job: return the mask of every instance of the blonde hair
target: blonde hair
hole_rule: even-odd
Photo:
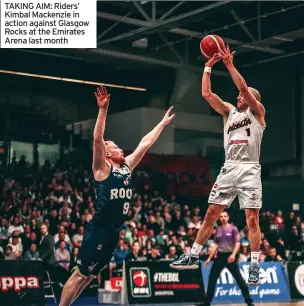
[[[109,144],[114,143],[114,141],[110,140],[106,140],[105,143],[105,145],[111,145]]]
[[[105,144],[106,147],[109,146],[109,145],[115,143],[111,140],[107,140],[106,139]],[[108,154],[108,149],[106,148],[106,154]]]

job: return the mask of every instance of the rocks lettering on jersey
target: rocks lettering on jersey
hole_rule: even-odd
[[[131,199],[132,197],[132,189],[116,188],[112,189],[111,188],[110,198],[111,200],[116,199],[126,199],[124,198]]]
[[[234,123],[233,124],[229,126],[227,133],[228,134],[232,131],[236,130],[243,127],[250,125],[253,122],[248,118],[246,118],[240,122]]]

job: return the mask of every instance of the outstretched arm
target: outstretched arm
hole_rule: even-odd
[[[216,54],[205,64],[205,68],[202,79],[202,95],[207,101],[213,109],[224,116],[224,115],[228,115],[232,105],[223,101],[220,97],[213,93],[211,87],[211,78],[210,80],[212,66],[217,62],[221,59],[220,58],[218,54]]]
[[[235,67],[233,63],[233,59],[235,52],[230,52],[229,46],[227,46],[224,51],[220,51],[221,57],[229,72],[236,86],[241,93],[248,104],[250,108],[255,114],[257,116],[261,118],[264,118],[265,112],[265,110],[263,106],[254,95],[250,90],[245,80]]]
[[[172,121],[176,114],[170,115],[172,108],[174,107],[170,107],[161,121],[158,125],[156,125],[154,129],[142,138],[142,139],[138,146],[133,153],[126,157],[126,162],[129,167],[131,171],[136,167],[143,157],[149,148],[153,145],[160,135],[163,130],[164,127]]]
[[[104,169],[106,165],[106,149],[104,140],[104,136],[105,124],[108,108],[110,97],[107,93],[106,88],[102,87],[96,89],[98,90],[94,93],[96,98],[99,109],[98,115],[95,126],[94,130],[93,139],[93,158],[92,169],[94,174],[100,170]]]

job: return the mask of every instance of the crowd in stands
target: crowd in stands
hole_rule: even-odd
[[[16,259],[41,260],[45,266],[52,266],[60,270],[60,275],[69,274],[76,261],[83,237],[85,225],[89,222],[94,214],[94,193],[92,172],[80,166],[72,167],[71,165],[58,163],[53,168],[48,160],[43,166],[29,166],[24,157],[18,163],[14,160],[9,166],[0,168],[1,205],[0,210],[0,258],[7,260]],[[129,220],[120,234],[120,240],[110,265],[110,270],[121,268],[124,260],[133,260],[144,258],[151,260],[174,260],[181,254],[190,250],[202,221],[203,213],[200,207],[193,207],[189,204],[179,203],[174,196],[168,198],[164,195],[160,195],[157,190],[152,190],[147,184],[142,190],[134,190],[133,208],[129,213]],[[262,232],[261,261],[273,261],[304,260],[304,222],[293,212],[284,216],[280,210],[275,214],[269,211],[261,211],[260,222]],[[241,247],[238,260],[243,262],[249,259],[248,227],[240,229]],[[202,251],[201,258],[205,260],[209,253],[213,238],[212,236]]]

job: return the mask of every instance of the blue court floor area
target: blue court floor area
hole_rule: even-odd
[[[72,306],[76,305],[91,306],[110,306],[121,305],[119,304],[99,304],[97,298],[98,297],[82,297],[84,298],[80,298],[72,304]],[[194,304],[188,304],[182,303],[184,304],[142,304],[145,306],[167,306],[171,305],[180,306],[194,306]],[[49,306],[58,306],[59,302],[59,298],[57,301],[58,304],[56,305],[52,299],[48,299],[46,305]]]
[[[97,296],[95,297],[87,297],[79,298],[76,302],[72,304],[72,306],[76,305],[91,306],[110,306],[121,305],[119,304],[98,304]],[[256,305],[261,306],[302,306],[304,305],[304,301],[292,302],[281,302],[277,301],[279,302],[269,303],[255,303]],[[188,304],[182,303],[184,304],[179,304],[175,303],[177,304],[141,304],[144,306],[194,306],[194,304]],[[48,299],[46,305],[49,306],[59,306],[55,304],[54,304],[53,300]],[[245,303],[241,304],[233,304],[229,303],[230,306],[246,306],[246,304]],[[225,306],[229,304],[212,304],[214,305],[221,306]],[[57,300],[57,303],[59,303],[59,300]]]
[[[84,298],[80,298],[72,304],[72,306],[76,305],[91,306],[110,306],[121,305],[119,304],[98,304],[98,302],[97,297],[82,297]],[[167,306],[171,305],[178,306],[194,306],[194,304],[188,304],[182,303],[180,304],[142,304],[145,306]],[[56,305],[50,298],[49,300],[48,298],[46,306],[58,306],[58,304]],[[59,299],[58,298],[57,303],[59,303]]]
[[[98,300],[97,296],[93,297],[80,297],[71,305],[75,305],[92,306],[99,306],[103,304],[98,304]],[[47,299],[46,302],[47,302],[46,305],[48,306],[58,306],[60,301],[60,297],[57,297],[57,305],[54,303],[53,299]],[[114,306],[114,305],[115,304],[111,305]]]
[[[102,304],[98,304],[98,300],[96,295],[95,297],[85,297],[81,298],[81,297],[71,305],[75,305],[92,306],[99,306]],[[58,297],[57,300],[57,305],[54,303],[53,299],[47,299],[46,302],[47,302],[46,305],[48,306],[58,306],[58,305],[60,301],[60,297]],[[111,305],[113,306],[115,304]]]
[[[86,297],[82,298],[79,298],[76,302],[72,304],[72,306],[76,305],[91,306],[118,306],[121,304],[98,304],[98,302],[97,297]],[[187,304],[183,303],[179,304],[175,303],[177,304],[141,304],[144,306],[172,306],[170,305],[179,306],[194,306],[194,304]],[[51,299],[47,300],[47,306],[58,306],[58,304],[56,305]],[[57,300],[57,303],[59,303],[59,300]]]

